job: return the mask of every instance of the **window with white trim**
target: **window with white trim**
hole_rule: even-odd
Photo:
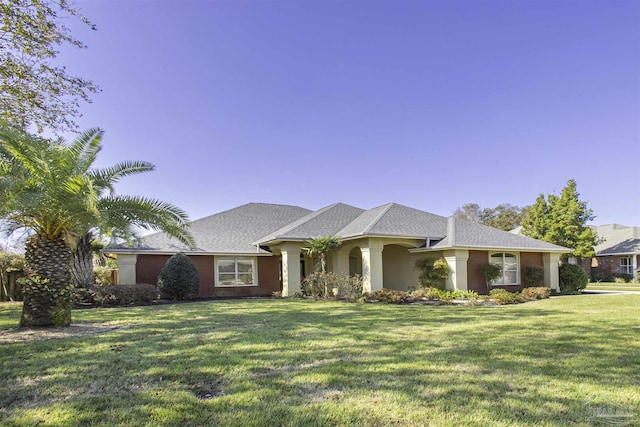
[[[632,259],[631,257],[621,257],[620,260],[620,272],[622,273],[629,274],[633,274],[633,270]]]
[[[221,287],[248,286],[257,286],[256,267],[256,257],[216,257],[216,286]]]
[[[519,284],[519,279],[518,256],[513,253],[494,253],[490,255],[490,263],[498,265],[501,267],[501,277],[493,281],[492,284],[512,285]]]

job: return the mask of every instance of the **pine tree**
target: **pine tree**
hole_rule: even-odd
[[[594,247],[601,241],[593,229],[585,224],[594,219],[593,211],[587,207],[587,202],[580,200],[575,180],[570,179],[559,196],[553,195],[546,197],[542,194],[538,196],[534,205],[528,210],[527,215],[522,224],[522,233],[527,236],[569,248],[573,250],[568,256],[583,258],[590,258],[595,256]]]

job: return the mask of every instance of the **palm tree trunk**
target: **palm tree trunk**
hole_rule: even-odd
[[[25,260],[26,282],[23,287],[23,296],[24,302],[20,326],[68,326],[71,322],[71,293],[69,268],[71,253],[68,245],[62,238],[52,239],[36,235],[29,238],[26,245]]]
[[[326,255],[323,251],[320,255],[321,263],[321,269],[323,273],[326,273]]]
[[[93,237],[90,232],[80,238],[72,251],[72,257],[70,266],[71,282],[75,288],[88,288],[92,287],[94,282],[93,271],[93,255],[91,242],[92,242]]]

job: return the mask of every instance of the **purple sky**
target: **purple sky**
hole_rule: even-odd
[[[598,215],[594,223],[640,224],[640,4],[637,0],[575,1],[231,1],[167,2],[79,1],[78,5],[99,29],[94,32],[72,25],[74,34],[90,46],[84,50],[66,50],[60,58],[72,73],[95,80],[104,91],[82,108],[81,128],[100,127],[106,131],[101,166],[132,158],[155,162],[158,171],[123,181],[117,191],[165,199],[183,208],[195,219],[251,201],[298,205],[314,209],[339,201],[367,209],[393,201],[445,216],[468,201],[490,208],[500,203],[531,205],[539,193],[558,193],[570,178],[576,179],[581,196]]]

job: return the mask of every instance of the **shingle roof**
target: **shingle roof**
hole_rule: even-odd
[[[276,240],[305,240],[311,238],[336,235],[344,227],[361,214],[365,210],[341,203],[336,203],[311,213],[287,225],[260,238],[256,243],[263,243]]]
[[[197,245],[196,252],[235,253],[268,253],[254,246],[252,242],[273,230],[279,228],[308,214],[310,210],[296,206],[256,203],[250,203],[191,222],[190,229],[195,238]],[[192,252],[182,244],[171,238],[164,233],[155,233],[141,239],[140,246],[135,250],[166,251],[174,252],[185,251]]]
[[[541,250],[568,252],[567,248],[538,240],[522,235],[516,234],[451,216],[447,221],[447,229],[446,238],[431,247],[435,249],[445,249],[455,247],[499,248],[504,249]]]
[[[416,209],[394,203],[390,203],[364,212],[357,218],[338,232],[337,236],[345,238],[360,235],[379,235],[423,238],[430,237],[444,237],[446,230],[446,218]]]
[[[609,224],[605,225],[592,227],[600,237],[606,239],[595,247],[596,252],[596,256],[600,256],[616,254],[625,254],[640,253],[640,227],[629,227],[618,224]]]
[[[191,250],[163,233],[152,234],[141,239],[139,248],[115,248],[114,252],[125,251],[231,253],[268,253],[259,246],[278,241],[296,241],[325,236],[336,236],[344,238],[355,238],[361,236],[393,236],[435,240],[440,239],[431,249],[443,249],[461,247],[495,248],[568,252],[568,249],[520,235],[511,233],[453,217],[448,218],[394,203],[387,204],[366,211],[340,202],[313,212],[307,209],[295,206],[257,203],[250,203],[190,223],[190,228],[196,240],[197,249]]]
[[[640,254],[640,238],[633,239],[628,239],[617,243],[605,249],[598,251],[596,255],[601,256],[617,254]]]

